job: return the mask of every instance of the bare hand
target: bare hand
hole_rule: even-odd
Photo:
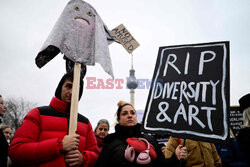
[[[62,139],[63,147],[63,151],[66,152],[73,150],[77,150],[78,148],[79,143],[79,139],[80,135],[76,134],[72,135],[68,135],[64,136],[63,141]]]
[[[178,145],[178,146],[175,151],[176,156],[178,159],[179,160],[186,160],[187,158],[187,151],[186,147],[181,146],[183,145]]]
[[[71,167],[74,166],[79,166],[81,165],[83,161],[83,157],[81,153],[80,154],[79,150],[74,150],[70,151],[65,154],[65,161],[67,165]]]

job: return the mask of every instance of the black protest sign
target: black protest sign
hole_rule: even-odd
[[[240,110],[239,106],[232,106],[230,107],[229,120],[230,128],[231,128],[234,135],[237,136],[239,131],[240,130],[242,125],[243,125],[243,114],[244,113],[240,112]]]
[[[229,94],[229,42],[216,42],[214,43],[210,43],[176,46],[160,47],[151,86],[143,119],[143,130],[153,133],[168,133],[175,137],[186,138],[197,140],[215,142],[221,142],[227,140],[229,135],[228,122]]]

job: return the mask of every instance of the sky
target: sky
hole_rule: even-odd
[[[146,79],[151,80],[153,75],[159,47],[166,46],[212,42],[223,41],[230,41],[230,105],[238,105],[238,99],[242,96],[250,92],[250,70],[249,66],[250,58],[249,54],[250,38],[250,0],[211,0],[207,1],[195,0],[128,0],[124,1],[116,0],[89,0],[88,2],[95,8],[107,26],[110,30],[121,24],[123,24],[141,45],[133,52],[135,75],[137,79]],[[61,54],[57,56],[40,70],[35,64],[35,58],[37,55],[59,16],[68,2],[68,0],[7,0],[0,0],[0,69],[0,93],[4,98],[17,97],[21,97],[28,101],[34,102],[41,106],[48,105],[51,99],[54,95],[55,90],[60,79],[65,72],[65,63]],[[123,83],[119,89],[87,89],[86,77],[95,77],[105,82],[111,77],[104,72],[100,65],[96,64],[95,66],[88,66],[85,78],[85,84],[82,98],[79,103],[79,112],[88,118],[91,122],[94,128],[99,119],[105,118],[109,120],[111,124],[115,122],[115,113],[117,109],[117,102],[120,100],[130,101],[129,91],[126,87],[126,83]],[[114,43],[109,46],[115,78],[125,80],[129,75],[129,71],[131,67],[131,56],[120,44]],[[149,89],[141,89],[135,90],[135,108],[139,110],[144,110],[146,105]]]

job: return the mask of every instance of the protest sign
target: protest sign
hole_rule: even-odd
[[[228,120],[229,100],[229,42],[216,42],[212,43],[195,44],[176,46],[160,47],[151,86],[143,119],[143,130],[153,133],[168,133],[173,136],[183,138],[187,138],[197,140],[215,142],[221,142],[227,140],[229,136]]]
[[[139,44],[130,33],[125,27],[122,23],[121,25],[118,26],[111,31],[111,32],[115,37],[123,46],[127,51],[128,53],[132,53],[139,45]]]
[[[230,107],[229,120],[230,128],[231,128],[234,135],[237,136],[239,131],[240,130],[242,125],[243,125],[243,114],[244,113],[240,112],[240,110],[239,106],[232,106]]]

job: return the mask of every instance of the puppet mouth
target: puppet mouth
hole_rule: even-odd
[[[81,19],[85,21],[90,25],[90,23],[86,18],[78,16],[77,16],[73,19]]]

